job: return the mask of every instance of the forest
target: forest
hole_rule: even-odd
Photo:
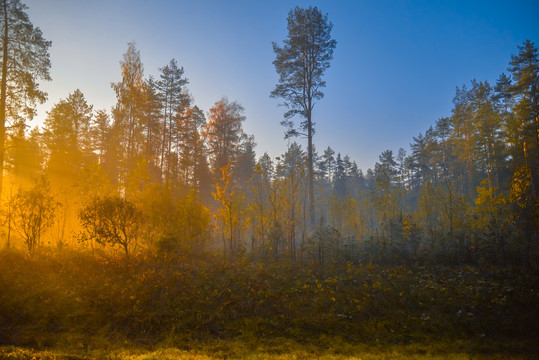
[[[0,111],[0,359],[109,359],[244,358],[310,358],[324,356],[328,358],[530,358],[538,354],[539,320],[539,57],[536,45],[527,39],[507,57],[507,67],[494,84],[476,79],[456,88],[451,116],[434,119],[430,127],[410,140],[410,148],[383,151],[373,169],[361,170],[353,159],[336,148],[317,149],[313,144],[314,124],[310,119],[316,102],[322,100],[323,77],[337,44],[331,37],[332,23],[316,7],[292,9],[288,16],[288,38],[280,45],[274,42],[275,68],[280,78],[271,96],[283,101],[288,110],[284,115],[285,136],[291,140],[285,153],[275,158],[255,153],[256,139],[242,129],[246,118],[240,101],[221,97],[205,112],[191,98],[183,68],[174,58],[160,68],[158,78],[144,75],[143,56],[134,43],[129,43],[120,63],[121,81],[111,84],[117,98],[113,109],[95,109],[76,88],[52,106],[41,126],[30,127],[36,105],[47,99],[37,82],[50,79],[50,42],[29,20],[24,3],[5,0],[0,4],[2,61]]]

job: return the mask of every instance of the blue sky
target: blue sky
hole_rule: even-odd
[[[292,7],[318,6],[334,25],[332,34],[337,43],[331,67],[326,73],[325,97],[315,107],[313,118],[316,123],[315,145],[320,153],[329,145],[337,152],[350,155],[362,169],[372,168],[383,150],[407,149],[413,137],[424,131],[440,117],[449,116],[456,87],[470,82],[474,78],[494,83],[524,40],[529,39],[539,46],[539,1],[274,1],[162,0],[21,0],[28,5],[31,21],[42,29],[46,39],[51,41],[52,81],[41,85],[49,94],[49,101],[39,108],[39,116],[31,125],[37,125],[54,103],[79,88],[95,109],[109,109],[115,104],[115,95],[109,84],[120,80],[120,60],[129,42],[134,41],[140,51],[146,75],[158,76],[158,69],[174,58],[184,67],[189,89],[199,107],[206,111],[223,96],[241,103],[245,109],[244,131],[255,136],[258,155],[267,152],[273,157],[283,153],[287,146],[280,123],[284,111],[278,100],[269,98],[278,78],[273,65],[272,40],[280,43],[287,37],[286,16]]]

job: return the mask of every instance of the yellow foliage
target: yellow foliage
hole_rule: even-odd
[[[531,174],[529,170],[521,166],[516,169],[511,183],[510,196],[510,201],[516,204],[521,208],[525,208],[527,205],[530,199]]]

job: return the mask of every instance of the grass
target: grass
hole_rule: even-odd
[[[337,342],[329,348],[320,346],[298,344],[287,339],[281,339],[268,344],[255,344],[239,340],[225,341],[215,341],[204,344],[192,344],[192,349],[182,349],[167,347],[154,349],[136,346],[110,349],[94,349],[90,351],[81,351],[56,349],[38,350],[10,346],[0,347],[0,360],[92,360],[96,359],[111,360],[215,360],[219,359],[238,360],[284,360],[288,359],[303,360],[319,359],[336,360],[374,360],[391,359],[418,360],[429,359],[436,360],[449,359],[453,360],[468,359],[511,359],[522,360],[535,358],[537,347],[531,343],[486,343],[482,344],[461,342],[426,344],[394,345],[370,344],[345,344]]]
[[[466,266],[414,267],[346,264],[321,268],[307,264],[291,266],[284,263],[258,263],[246,260],[224,263],[218,258],[189,259],[180,257],[164,259],[158,256],[142,255],[131,258],[128,268],[121,258],[75,252],[43,254],[31,256],[11,251],[0,251],[0,346],[0,359],[24,360],[157,359],[508,359],[534,359],[539,353],[539,347],[535,342],[539,329],[537,323],[539,294],[537,269],[482,268]]]

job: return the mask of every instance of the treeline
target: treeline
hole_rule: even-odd
[[[163,251],[221,249],[227,257],[247,253],[253,256],[312,260],[321,263],[335,261],[393,261],[522,262],[534,261],[538,248],[539,208],[539,104],[537,91],[539,62],[535,44],[526,40],[509,62],[509,75],[502,74],[495,85],[473,79],[470,85],[457,88],[451,117],[438,119],[426,132],[413,138],[410,151],[384,151],[373,169],[362,172],[351,158],[330,149],[313,153],[316,221],[309,221],[306,151],[296,143],[291,143],[285,154],[272,160],[267,154],[257,157],[255,139],[243,132],[244,110],[238,102],[220,98],[206,113],[196,106],[188,90],[184,71],[174,59],[159,70],[159,78],[145,77],[140,53],[131,42],[121,61],[121,81],[112,84],[118,101],[111,112],[93,109],[79,89],[52,106],[42,127],[27,131],[24,121],[15,121],[8,128],[5,165],[9,181],[3,188],[3,225],[7,246],[22,240],[31,253],[39,246],[86,246],[93,249],[100,244],[121,248],[127,254],[145,249]]]

